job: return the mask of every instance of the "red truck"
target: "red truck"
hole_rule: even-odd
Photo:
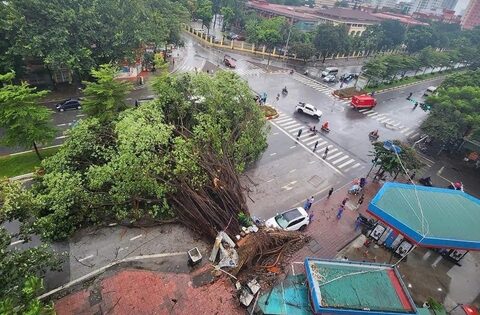
[[[377,102],[375,98],[367,94],[365,94],[361,95],[353,96],[351,102],[351,106],[356,109],[369,108],[371,109],[377,105]]]

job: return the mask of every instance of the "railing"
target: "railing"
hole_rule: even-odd
[[[198,31],[191,26],[185,24],[185,30],[189,33],[197,37],[207,45],[224,49],[235,50],[260,55],[268,56],[276,58],[303,61],[303,59],[299,58],[294,54],[289,54],[287,55],[277,48],[274,48],[273,51],[268,51],[266,46],[256,46],[255,44],[236,40],[230,40],[226,38],[218,39],[214,39],[214,37],[203,32]],[[385,55],[401,53],[401,50],[393,49],[392,50],[377,52],[379,51],[355,51],[347,53],[330,54],[325,60],[360,58],[381,54]],[[321,56],[318,60],[324,59]]]

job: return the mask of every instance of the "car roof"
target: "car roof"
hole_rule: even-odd
[[[352,97],[359,99],[360,100],[370,100],[375,98],[367,94],[363,94],[361,95],[356,95]]]
[[[301,217],[303,217],[307,215],[307,214],[303,208],[299,207],[292,209],[286,211],[282,213],[282,216],[289,222],[290,222]]]

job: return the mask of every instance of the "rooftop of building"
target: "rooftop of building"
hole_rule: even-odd
[[[448,248],[457,248],[473,250],[480,250],[480,200],[462,191],[435,187],[428,187],[396,183],[385,183],[384,185],[370,203],[368,208],[369,212],[390,226],[421,246]]]
[[[396,268],[391,265],[378,264],[361,262],[337,261],[307,258],[304,264],[309,285],[309,290],[314,311],[319,313],[324,312],[333,313],[377,314],[381,313],[390,314],[416,314],[416,308]]]
[[[255,1],[248,1],[247,4],[248,7],[272,13],[279,15],[293,18],[298,20],[309,21],[318,21],[319,17],[314,14],[315,10],[310,8],[304,7],[289,6],[269,3],[263,0],[259,0]]]
[[[333,8],[323,9],[317,9],[316,14],[321,17],[325,18],[329,18],[333,20],[337,20],[343,22],[355,22],[360,23],[358,22],[369,23],[377,23],[382,20],[375,16],[370,13],[365,11],[357,10],[346,8],[337,8]]]
[[[403,24],[410,25],[428,25],[428,23],[425,23],[417,20],[411,17],[411,16],[393,13],[387,12],[380,12],[376,13],[371,14],[378,18],[384,20],[396,20]]]

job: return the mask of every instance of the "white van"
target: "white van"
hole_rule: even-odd
[[[426,91],[425,91],[423,95],[427,97],[435,94],[435,90],[436,92],[437,87],[433,86],[429,86],[431,87],[428,87]]]
[[[322,77],[324,77],[331,74],[336,76],[338,74],[339,70],[337,67],[327,67],[322,73]]]

